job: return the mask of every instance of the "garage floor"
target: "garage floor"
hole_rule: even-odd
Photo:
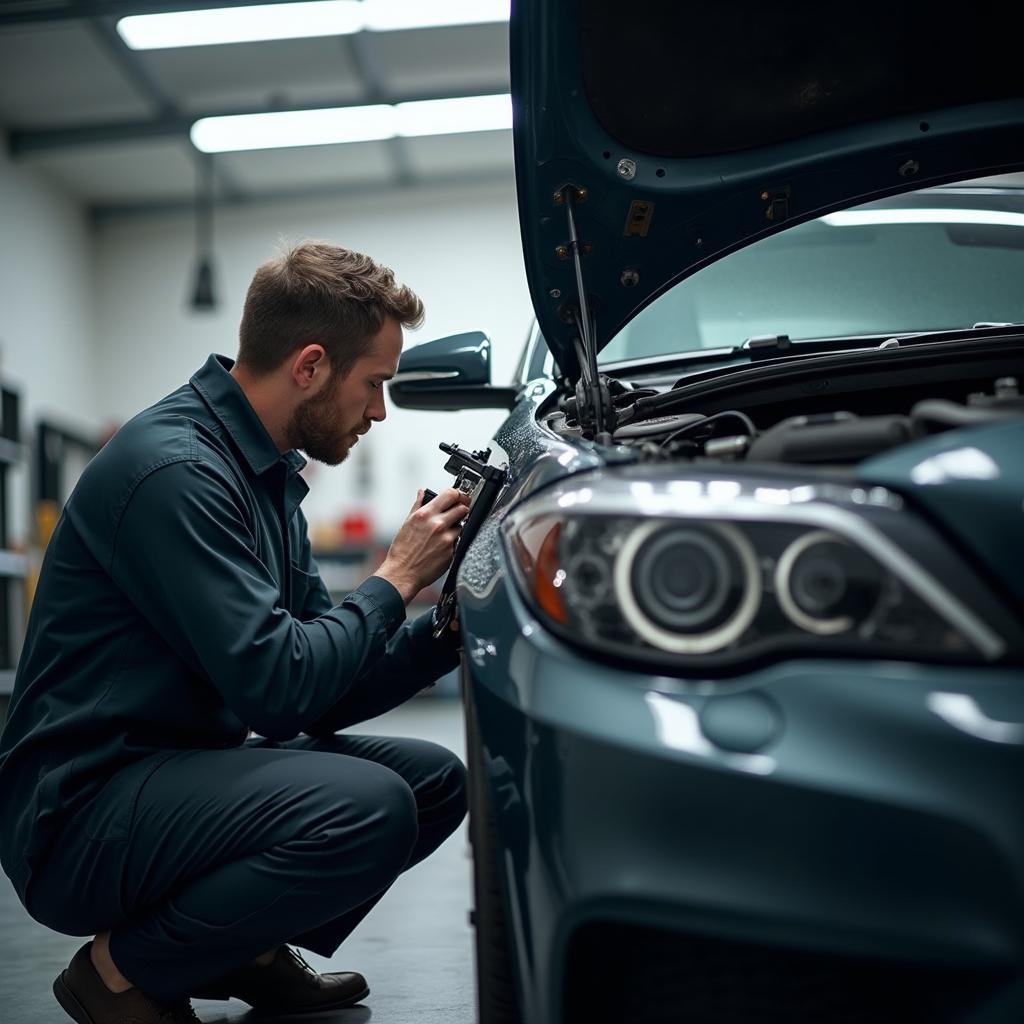
[[[357,970],[366,975],[372,993],[362,1006],[316,1016],[317,1023],[362,1024],[371,1020],[385,1024],[471,1024],[475,1020],[471,929],[467,923],[471,898],[471,864],[465,824],[433,856],[401,877],[331,960],[303,950],[306,959],[318,970]],[[6,877],[0,874],[0,1020],[5,1024],[55,1024],[69,1020],[52,996],[51,983],[84,940],[49,932],[26,915]],[[351,731],[364,733],[415,736],[438,742],[465,758],[461,706],[457,700],[425,696]],[[206,1023],[250,1021],[245,1003],[195,1000],[196,1014]]]

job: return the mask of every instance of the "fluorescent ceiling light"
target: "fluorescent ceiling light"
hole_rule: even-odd
[[[362,6],[365,12],[365,27],[372,31],[406,30],[509,21],[510,0],[429,0],[362,0]]]
[[[365,106],[213,117],[200,119],[193,124],[190,134],[193,144],[201,151],[207,153],[384,140],[396,137],[409,137],[507,129],[513,123],[510,94]]]
[[[363,30],[365,19],[359,0],[316,0],[312,2],[260,5],[131,16],[121,19],[117,24],[118,32],[131,49],[152,49],[235,43],[314,36],[351,34]]]
[[[510,94],[435,100],[404,102],[394,108],[397,117],[396,130],[398,135],[412,137],[505,129],[512,129],[512,110]]]
[[[193,124],[190,134],[193,143],[203,153],[345,143],[386,139],[394,136],[395,109],[389,105],[367,106],[267,113],[203,118]]]
[[[831,226],[855,226],[901,224],[947,224],[954,223],[1024,227],[1024,214],[1015,212],[939,208],[935,209],[918,209],[843,211],[824,216],[820,219]]]
[[[132,49],[170,48],[320,36],[345,35],[365,30],[388,31],[508,21],[510,0],[318,0],[311,2],[283,3],[129,16],[117,22],[117,29],[125,43]]]

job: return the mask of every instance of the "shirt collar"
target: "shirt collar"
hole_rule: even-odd
[[[254,474],[260,475],[282,460],[287,464],[289,475],[295,474],[305,466],[306,460],[294,450],[281,454],[235,379],[229,373],[235,362],[223,355],[211,354],[206,362],[190,379],[191,384],[232,438]]]

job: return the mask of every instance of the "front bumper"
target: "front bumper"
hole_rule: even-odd
[[[1013,730],[1024,720],[1024,682],[1019,671],[862,661],[789,661],[720,683],[687,682],[609,667],[576,652],[544,631],[506,582],[461,603],[467,668],[496,812],[524,1021],[545,1024],[571,1019],[581,949],[636,941],[635,925],[652,934],[723,943],[726,949],[792,951],[846,963],[896,965],[907,980],[921,968],[948,980],[980,977],[979,994],[1020,973],[1024,954],[1024,824],[1020,796],[1024,775],[1024,737]],[[646,1018],[632,1003],[630,1020],[699,1019],[677,1005],[674,1016]],[[614,1019],[611,991],[600,1003]]]

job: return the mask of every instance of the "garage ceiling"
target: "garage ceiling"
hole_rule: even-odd
[[[511,132],[498,131],[364,143],[230,153],[209,157],[198,154],[187,136],[191,122],[202,116],[504,93],[509,91],[507,24],[489,24],[159,50],[130,51],[114,29],[119,16],[163,10],[246,5],[239,1],[162,3],[118,0],[0,0],[0,123],[13,159],[42,173],[102,218],[192,205],[201,163],[212,159],[218,203],[246,203],[292,195],[327,194],[416,185],[437,181],[491,180],[512,175]]]

